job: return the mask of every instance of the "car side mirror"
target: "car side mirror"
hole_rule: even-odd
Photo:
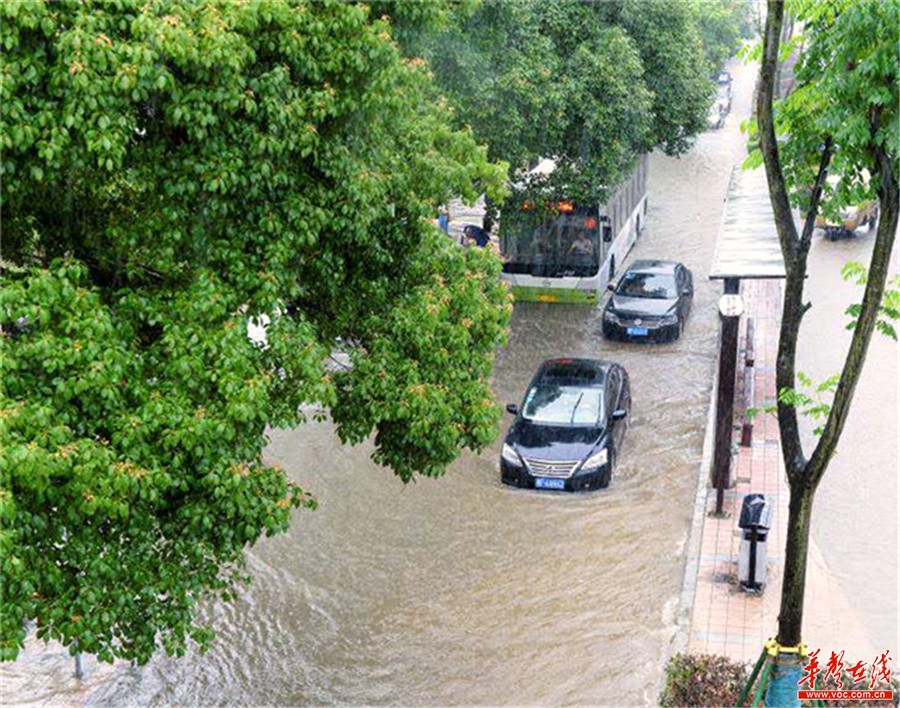
[[[612,420],[617,421],[624,419],[627,415],[627,411],[623,409],[616,409],[612,414]]]
[[[612,292],[615,292],[615,285],[611,283],[609,285],[608,283],[607,289]]]
[[[516,415],[518,414],[518,408],[517,404],[513,404],[511,403],[506,405],[506,411],[511,414]]]

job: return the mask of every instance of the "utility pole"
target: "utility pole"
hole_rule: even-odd
[[[740,281],[736,278],[725,278],[725,294],[719,299],[719,312],[721,336],[720,342],[717,397],[716,402],[716,422],[712,479],[716,492],[716,515],[720,517],[723,513],[725,488],[730,487],[730,473],[736,366],[738,345],[739,320],[744,308],[742,299],[738,292]]]

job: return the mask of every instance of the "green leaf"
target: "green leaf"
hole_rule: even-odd
[[[273,1],[258,5],[214,4],[192,9],[166,0],[159,3],[60,3],[36,10],[52,12],[51,34],[24,11],[4,17],[3,35],[17,34],[2,57],[12,79],[4,83],[3,273],[0,301],[4,322],[22,323],[2,342],[3,432],[0,497],[3,603],[0,644],[4,659],[16,656],[24,640],[23,621],[40,619],[38,635],[103,660],[148,661],[160,648],[175,656],[213,639],[197,610],[248,579],[241,569],[244,548],[262,536],[286,531],[294,508],[315,509],[315,501],[262,458],[268,428],[301,426],[309,409],[329,417],[343,440],[373,439],[376,457],[403,479],[440,475],[464,450],[481,450],[498,435],[499,412],[489,383],[493,358],[504,341],[511,307],[494,254],[460,248],[437,233],[428,221],[451,194],[505,199],[507,165],[490,160],[481,138],[459,125],[430,72],[402,57],[385,23],[353,4]],[[637,51],[618,35],[614,49],[628,55],[627,76],[639,70]],[[246,336],[250,320],[268,317],[264,347]],[[339,350],[353,366],[331,370],[331,356]]]

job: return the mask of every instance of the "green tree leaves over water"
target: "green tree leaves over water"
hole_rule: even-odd
[[[751,37],[754,33],[752,12],[757,8],[743,0],[694,0],[693,6],[698,22],[698,30],[700,34],[705,58],[715,70],[720,70],[726,60],[737,52],[743,39]]]
[[[715,67],[705,58],[701,29],[702,19],[713,10],[740,27],[740,11],[729,13],[687,0],[614,0],[593,3],[568,0],[526,0],[485,2],[473,8],[471,14],[439,15],[432,1],[411,19],[407,2],[378,2],[379,10],[405,19],[404,52],[427,59],[438,82],[457,109],[458,119],[489,144],[490,156],[507,161],[516,173],[540,157],[553,157],[564,169],[552,180],[565,185],[569,197],[582,186],[594,199],[598,185],[616,183],[633,165],[635,154],[658,148],[676,156],[688,149],[696,135],[706,129],[706,115],[714,91],[709,77]],[[414,19],[421,19],[421,32],[408,31]],[[721,41],[712,29],[706,35],[718,45]]]
[[[791,139],[783,141],[781,153],[786,167],[785,174],[800,206],[805,209],[810,185],[814,184],[825,139],[834,146],[828,173],[833,177],[825,183],[821,206],[824,214],[839,224],[841,208],[860,204],[878,196],[880,172],[875,170],[874,149],[883,150],[892,162],[891,168],[895,174],[900,170],[900,135],[897,128],[900,99],[897,44],[900,21],[900,3],[843,0],[823,4],[811,0],[795,0],[790,10],[802,17],[805,27],[794,40],[806,43],[795,68],[797,88],[775,107],[779,133]]]
[[[158,646],[180,655],[192,639],[205,645],[211,634],[195,620],[203,598],[228,595],[242,577],[242,550],[261,536],[286,530],[293,508],[314,506],[308,494],[262,458],[267,426],[294,426],[311,410],[329,410],[343,440],[358,442],[374,436],[375,456],[407,481],[415,474],[439,475],[464,448],[477,450],[494,437],[499,415],[488,384],[493,352],[503,340],[510,306],[489,254],[455,248],[429,223],[437,206],[452,195],[502,197],[504,166],[491,164],[469,131],[453,129],[422,61],[402,59],[386,22],[369,16],[365,7],[338,2],[120,2],[3,3],[2,12],[2,145],[3,252],[2,465],[0,553],[2,557],[2,657],[15,658],[25,635],[25,620],[36,621],[38,634],[107,660],[117,657],[146,661]],[[248,322],[263,315],[271,316],[264,348],[247,339]],[[337,346],[348,354],[351,368],[331,370],[329,355]]]

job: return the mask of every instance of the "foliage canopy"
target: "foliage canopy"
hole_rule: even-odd
[[[405,53],[426,58],[463,124],[471,126],[477,136],[488,143],[491,157],[508,162],[516,173],[541,157],[553,157],[562,168],[553,179],[571,190],[597,192],[597,185],[614,184],[632,167],[635,155],[658,147],[670,154],[681,154],[690,147],[693,138],[706,127],[706,114],[712,96],[711,67],[704,58],[697,8],[688,0],[613,0],[601,3],[584,3],[567,0],[528,0],[481,3],[467,16],[461,12],[442,25],[424,23],[420,32],[406,34]],[[403,2],[382,2],[377,5],[389,14],[403,13]]]
[[[242,550],[261,536],[285,530],[293,507],[315,505],[307,493],[262,459],[266,427],[298,425],[312,408],[330,412],[342,440],[357,443],[374,435],[375,457],[407,481],[415,474],[438,475],[465,448],[477,450],[494,438],[499,415],[488,384],[493,353],[504,337],[510,306],[490,253],[453,247],[429,222],[437,206],[451,195],[503,197],[504,166],[491,164],[468,130],[454,130],[422,62],[402,59],[386,21],[370,17],[365,6],[326,1],[68,2],[2,3],[2,202],[4,266],[0,313],[3,326],[0,501],[2,572],[2,657],[15,658],[25,635],[24,621],[35,620],[39,637],[58,639],[75,651],[145,662],[158,646],[181,654],[191,638],[205,645],[211,634],[195,622],[198,603],[209,596],[226,596],[241,575]],[[271,315],[264,347],[247,339],[248,322]],[[350,367],[327,366],[335,347],[349,354]]]

